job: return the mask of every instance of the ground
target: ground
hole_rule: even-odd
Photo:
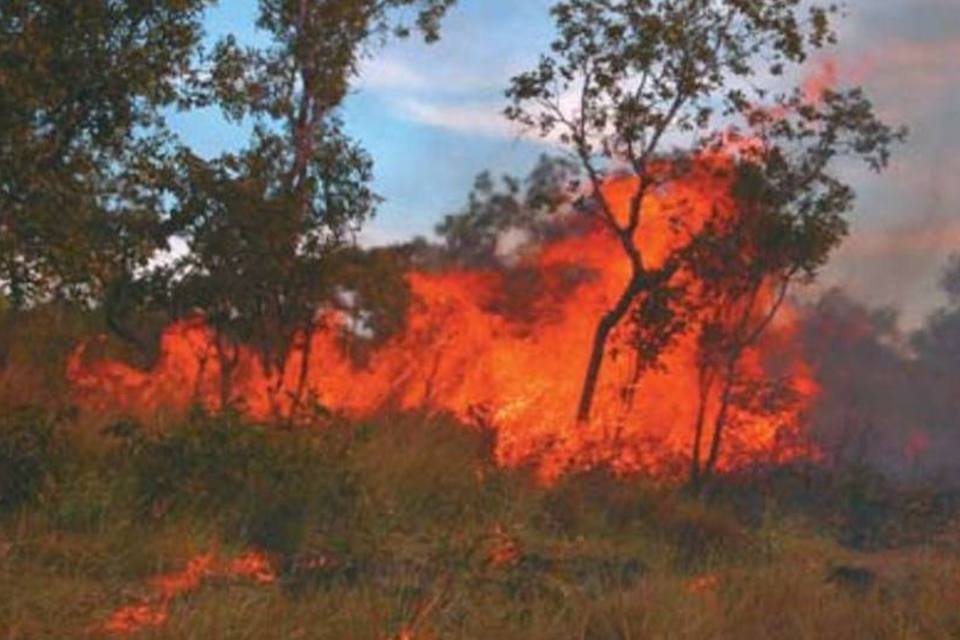
[[[867,506],[884,504],[874,486],[835,481],[835,499],[812,503],[819,479],[802,500],[781,471],[728,482],[709,497],[693,498],[676,485],[654,478],[613,478],[601,471],[574,474],[547,488],[521,470],[501,470],[490,462],[486,436],[442,419],[403,415],[360,425],[333,425],[324,430],[288,431],[199,414],[173,425],[114,423],[94,429],[75,415],[53,417],[39,409],[18,409],[3,417],[4,507],[0,525],[0,639],[128,637],[159,638],[419,638],[612,638],[947,638],[960,636],[960,532],[939,506],[935,518]],[[922,512],[922,499],[907,508]]]

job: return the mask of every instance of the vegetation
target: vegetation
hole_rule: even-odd
[[[270,36],[263,48],[243,47],[230,35],[208,51],[201,46],[203,12],[209,0],[130,2],[86,0],[62,6],[32,1],[5,3],[0,12],[0,282],[3,303],[19,310],[58,300],[98,309],[108,329],[147,355],[152,341],[140,331],[146,317],[174,319],[201,311],[218,335],[219,365],[223,371],[222,406],[235,402],[229,387],[237,340],[255,347],[269,376],[283,369],[296,336],[312,335],[320,308],[330,304],[340,289],[332,277],[360,225],[372,216],[379,200],[370,186],[373,159],[344,133],[338,110],[355,76],[359,60],[391,37],[407,37],[415,29],[430,43],[439,37],[440,21],[454,0],[260,1],[256,26]],[[166,113],[217,107],[229,121],[253,121],[253,134],[246,150],[203,159],[166,127]],[[187,250],[178,260],[156,260],[176,239]],[[299,407],[301,387],[273,391],[293,394]]]
[[[152,638],[874,638],[960,636],[960,496],[929,451],[948,458],[960,444],[954,433],[960,319],[960,260],[952,261],[942,281],[949,302],[909,339],[898,331],[893,314],[873,312],[834,291],[802,313],[811,363],[830,390],[811,416],[825,459],[819,464],[747,467],[719,478],[715,470],[729,411],[747,395],[767,406],[789,401],[789,390],[742,373],[739,360],[771,322],[794,280],[814,276],[845,233],[854,193],[835,173],[835,160],[853,155],[879,171],[903,133],[878,120],[862,91],[742,93],[739,81],[782,75],[833,39],[833,8],[791,0],[564,0],[553,9],[558,39],[536,68],[512,80],[508,116],[565,145],[573,158],[543,158],[524,180],[481,174],[465,206],[438,225],[443,244],[360,249],[353,238],[380,203],[372,188],[373,160],[346,132],[339,112],[361,60],[391,38],[437,39],[451,0],[259,0],[257,24],[266,44],[249,48],[228,36],[208,50],[200,46],[206,0],[6,0],[0,7],[0,639],[104,637],[113,611],[143,602],[159,576],[179,572],[205,554],[264,554],[272,571],[263,583],[210,575],[164,601],[166,616],[137,633]],[[627,321],[638,363],[648,367],[683,330],[699,337],[700,408],[718,395],[721,410],[692,427],[691,488],[591,469],[542,486],[527,469],[503,469],[492,458],[492,432],[434,415],[393,415],[353,425],[305,396],[308,356],[292,389],[282,373],[332,310],[347,318],[341,338],[360,364],[403,325],[411,300],[403,277],[410,266],[511,269],[510,251],[581,230],[596,221],[618,241],[632,270],[621,299],[597,324],[577,418],[586,421],[611,332]],[[148,366],[162,326],[199,313],[213,330],[221,382],[219,411],[145,422],[75,410],[63,373],[77,343]],[[646,198],[731,141],[743,145],[731,156],[736,220],[710,220],[659,267],[646,262],[638,241]],[[254,124],[246,147],[204,158],[166,127],[166,113],[215,107],[228,121]],[[240,343],[255,349],[275,402],[270,424],[250,424],[230,383]],[[623,175],[636,184],[625,217],[615,213],[602,188],[605,179]],[[865,442],[905,451],[911,468],[899,468]],[[933,443],[907,437],[916,424],[930,425]],[[694,275],[702,287],[695,295],[676,275]],[[664,147],[679,134],[694,140],[678,151]],[[697,295],[717,302],[705,316]]]
[[[410,633],[417,638],[695,638],[952,637],[960,631],[956,594],[960,551],[945,533],[955,522],[945,497],[902,492],[867,474],[832,476],[814,468],[755,472],[750,477],[728,478],[709,506],[647,479],[614,479],[599,471],[568,477],[550,489],[537,485],[524,472],[499,469],[490,462],[485,435],[434,417],[400,416],[358,426],[292,433],[198,413],[185,423],[155,433],[131,423],[114,424],[94,438],[39,408],[5,413],[0,430],[4,474],[0,478],[0,626],[6,639],[93,637],[115,609],[135,603],[156,575],[180,571],[199,553],[238,554],[251,548],[267,552],[276,566],[277,580],[269,585],[230,579],[210,580],[174,599],[167,622],[140,633],[148,638],[385,638]]]
[[[401,25],[390,31],[393,10],[412,5],[419,9],[419,24],[428,40],[436,39],[439,20],[450,0],[331,1],[261,2],[257,26],[270,35],[271,45],[260,49],[243,48],[230,36],[218,44],[211,57],[211,79],[198,83],[196,101],[218,105],[229,120],[254,119],[256,126],[248,149],[207,162],[184,151],[173,217],[181,221],[187,252],[162,278],[175,315],[200,311],[217,333],[217,353],[222,375],[221,404],[226,407],[235,401],[230,388],[239,342],[256,348],[266,374],[277,377],[274,404],[282,392],[294,395],[291,413],[296,412],[302,400],[306,358],[299,386],[281,390],[282,375],[297,335],[308,343],[316,329],[319,310],[334,297],[339,284],[330,277],[342,252],[365,221],[372,216],[379,199],[371,190],[372,158],[344,133],[338,111],[371,37],[407,33]]]
[[[271,584],[223,577],[209,580],[171,600],[168,620],[137,635],[146,638],[379,638],[486,638],[735,638],[905,638],[954,637],[960,630],[955,599],[960,553],[956,539],[960,495],[938,475],[895,474],[881,452],[858,450],[856,442],[831,449],[841,429],[829,401],[876,421],[870,445],[902,432],[903,413],[926,410],[940,359],[904,361],[893,348],[889,315],[865,312],[834,292],[808,311],[811,340],[844,339],[817,346],[815,365],[848,377],[815,418],[827,458],[820,464],[751,469],[718,478],[700,499],[652,478],[612,478],[601,470],[565,477],[552,487],[539,486],[524,470],[501,469],[491,461],[489,434],[435,416],[391,416],[364,424],[344,424],[323,415],[326,429],[295,431],[197,412],[184,422],[141,424],[73,413],[57,388],[66,355],[79,338],[101,329],[90,317],[46,307],[15,314],[19,322],[5,330],[0,437],[0,626],[7,638],[95,637],[115,610],[141,601],[155,576],[181,571],[199,554],[216,553],[229,557],[254,549],[270,555],[278,578]],[[896,399],[899,416],[887,410],[891,372],[906,371],[893,385],[916,376],[927,396],[912,404]],[[946,308],[932,317],[930,327],[941,327]],[[953,401],[950,385],[940,385],[944,402]],[[119,340],[102,348],[124,350]],[[845,339],[851,325],[859,339]],[[864,375],[846,375],[852,365]]]
[[[161,109],[175,105],[183,98],[177,84],[190,75],[191,61],[200,38],[204,0],[121,3],[91,0],[63,4],[20,0],[5,3],[0,11],[0,259],[0,293],[17,308],[49,298],[100,301],[113,280],[147,264],[157,249],[165,247],[167,178],[171,168],[171,140]]]
[[[534,69],[514,77],[508,92],[507,116],[545,137],[555,137],[582,167],[595,217],[620,244],[631,274],[619,298],[597,323],[576,417],[588,422],[609,336],[632,313],[641,326],[635,347],[645,361],[654,361],[675,332],[686,325],[676,320],[690,294],[678,288],[675,276],[691,262],[702,273],[703,248],[732,245],[732,251],[708,254],[707,264],[723,264],[723,255],[737,253],[743,264],[732,274],[717,274],[725,295],[750,300],[750,290],[769,280],[784,288],[797,272],[812,276],[844,235],[854,193],[837,175],[836,160],[847,155],[862,159],[876,171],[886,166],[890,145],[904,135],[878,120],[862,90],[828,91],[812,98],[799,89],[783,90],[782,75],[837,38],[831,25],[838,6],[782,0],[755,3],[684,0],[676,2],[570,0],[551,8],[558,35]],[[748,140],[734,156],[740,206],[759,222],[733,229],[710,223],[656,266],[647,261],[641,245],[643,211],[651,194],[693,170],[701,158]],[[723,377],[723,401],[705,470],[709,473],[715,463],[740,353],[757,330],[714,323],[705,332],[737,334],[709,342],[723,354],[707,365],[704,378]],[[627,175],[634,180],[627,210],[620,213],[603,188],[609,176]],[[697,436],[691,475],[696,482],[701,462]],[[679,225],[694,228],[683,209],[674,213]],[[643,313],[645,305],[657,313]]]
[[[570,195],[580,173],[578,165],[563,157],[542,155],[535,166],[523,180],[509,175],[502,175],[498,183],[488,170],[477,176],[465,206],[458,212],[447,216],[435,229],[441,239],[444,256],[448,262],[467,267],[492,267],[502,265],[513,249],[537,245],[568,230],[571,223],[572,204]],[[512,247],[504,247],[505,241],[509,241]]]

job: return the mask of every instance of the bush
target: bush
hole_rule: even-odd
[[[482,433],[471,431],[450,421],[411,416],[369,423],[359,428],[353,468],[362,479],[369,504],[391,528],[406,523],[421,531],[426,531],[436,526],[445,527],[454,522],[461,524],[489,519],[497,497],[498,472],[490,462],[489,443]]]
[[[215,417],[196,412],[185,424],[168,433],[145,438],[133,446],[130,466],[135,479],[135,491],[141,517],[156,519],[184,514],[212,518],[220,524],[226,538],[286,556],[296,552],[310,532],[331,533],[342,528],[352,510],[354,495],[352,478],[345,464],[347,441],[336,428],[321,432],[287,432],[243,423],[231,415]]]
[[[753,541],[751,535],[737,520],[733,515],[719,508],[706,506],[697,500],[678,504],[666,514],[662,526],[662,534],[674,545],[677,565],[683,571],[700,571],[709,567],[710,563],[721,557],[743,554],[750,546]]]
[[[544,511],[547,521],[542,524],[547,528],[567,533],[586,530],[598,531],[621,530],[648,521],[655,516],[659,504],[663,497],[659,495],[657,489],[645,478],[626,478],[614,477],[607,469],[597,469],[571,475],[560,479],[558,484],[550,489],[544,497]]]
[[[95,313],[55,304],[39,306],[27,311],[0,310],[0,407],[6,408],[23,404],[48,407],[62,407],[64,398],[69,396],[69,385],[64,374],[67,358],[82,340],[92,338],[102,329]]]
[[[4,412],[0,419],[0,513],[12,510],[37,500],[58,472],[63,459],[63,444],[58,430],[63,416],[35,407],[20,407]]]

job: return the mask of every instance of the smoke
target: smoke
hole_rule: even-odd
[[[803,310],[803,339],[808,358],[822,391],[811,409],[811,431],[830,462],[838,465],[863,464],[902,480],[949,482],[952,486],[960,482],[956,461],[960,451],[960,311],[956,298],[929,315],[918,329],[906,331],[896,310],[890,307],[870,307],[842,289],[833,288]],[[960,268],[941,284],[946,289],[960,280]]]
[[[910,127],[910,134],[905,146],[896,150],[890,170],[879,180],[871,174],[854,175],[851,181],[860,195],[851,236],[825,274],[824,282],[841,287],[871,306],[896,304],[901,310],[901,326],[906,330],[917,329],[942,300],[936,286],[937,270],[949,253],[960,247],[960,185],[955,178],[960,169],[955,151],[960,145],[960,129],[955,125],[960,109],[960,23],[956,3],[949,0],[891,0],[884,2],[851,3],[849,19],[844,22],[843,49],[836,52],[840,83],[863,84],[884,119]]]

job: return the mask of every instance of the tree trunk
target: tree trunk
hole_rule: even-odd
[[[706,421],[706,410],[710,391],[713,385],[713,376],[708,372],[701,371],[698,402],[698,408],[695,426],[695,430],[691,456],[690,481],[690,487],[695,493],[699,493],[702,482],[702,469],[701,465],[703,432]]]
[[[220,393],[220,412],[226,412],[232,403],[232,385],[233,373],[239,359],[239,347],[233,344],[233,353],[228,356],[228,340],[219,329],[217,330],[215,340],[216,349],[220,371],[219,389]]]
[[[709,455],[703,472],[704,478],[709,478],[715,471],[724,430],[732,398],[732,393],[735,380],[737,358],[733,358],[726,368],[723,392],[721,396],[721,403],[716,417]]]
[[[601,319],[597,327],[594,337],[577,412],[577,421],[581,424],[589,423],[594,398],[608,338],[613,329],[620,323],[627,313],[633,301],[642,288],[643,279],[640,271],[635,268],[633,276],[614,307],[607,312]]]
[[[723,391],[721,395],[721,403],[715,420],[710,452],[707,462],[703,469],[703,477],[708,478],[715,473],[724,430],[726,425],[737,373],[737,366],[745,350],[756,342],[771,322],[784,302],[790,280],[788,276],[784,281],[778,294],[770,308],[754,328],[749,328],[751,313],[764,280],[760,279],[753,283],[743,314],[734,332],[734,340],[723,373]]]
[[[304,394],[309,373],[309,362],[312,352],[312,344],[315,331],[315,323],[310,321],[308,329],[304,332],[304,344],[301,353],[301,358],[297,386],[293,396],[288,420],[291,425],[295,420],[303,399]]]

